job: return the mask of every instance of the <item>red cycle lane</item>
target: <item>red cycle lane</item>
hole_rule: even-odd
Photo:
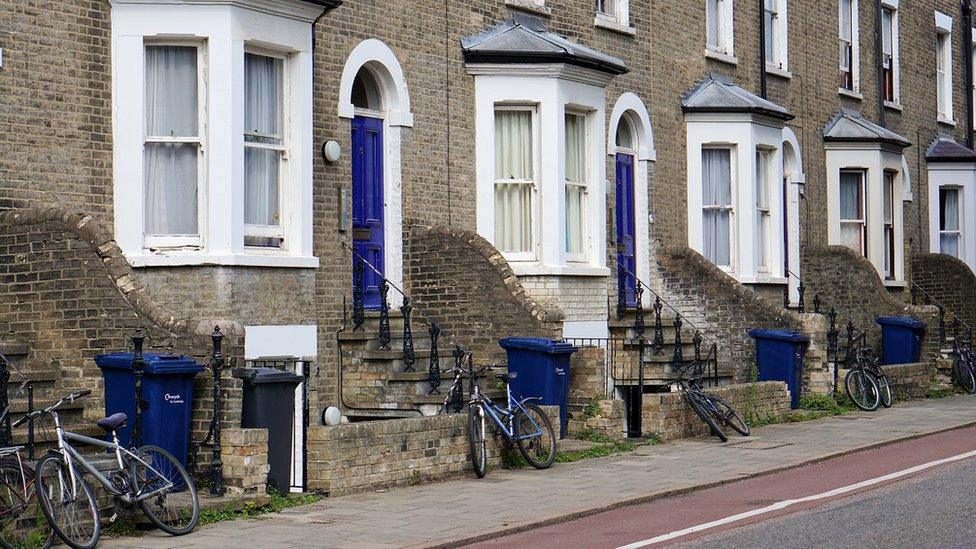
[[[480,543],[476,547],[617,547],[663,535],[769,506],[784,501],[820,494],[914,467],[976,450],[976,427],[970,427],[858,452],[789,470],[735,482],[712,488],[595,514],[590,516]],[[673,539],[676,543],[811,508],[922,474],[918,472],[834,496],[801,503]],[[741,459],[749,459],[751,450],[743,450]]]

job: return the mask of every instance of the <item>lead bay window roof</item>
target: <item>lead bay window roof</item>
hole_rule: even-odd
[[[971,163],[976,162],[976,151],[956,142],[949,136],[941,135],[933,141],[926,152],[926,159],[927,163],[948,162]]]
[[[682,108],[685,113],[704,112],[722,112],[759,114],[785,121],[795,118],[786,108],[758,96],[732,83],[727,77],[711,74],[703,79],[700,83],[685,94],[682,101]]]
[[[911,146],[910,142],[905,138],[864,118],[858,111],[843,109],[836,114],[827,124],[823,132],[823,139],[827,142],[869,142],[882,143],[902,148]]]

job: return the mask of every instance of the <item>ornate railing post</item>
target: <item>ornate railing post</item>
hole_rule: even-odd
[[[356,255],[354,263],[353,307],[352,315],[353,327],[354,331],[361,329],[365,319],[364,292],[364,268],[362,259]]]
[[[635,281],[636,306],[634,330],[638,341],[638,377],[641,394],[643,394],[643,388],[645,379],[644,374],[644,365],[645,343],[644,334],[646,330],[642,302],[643,288],[640,281]]]
[[[815,294],[814,296],[813,305],[814,309],[814,313],[819,314],[821,313],[821,299],[819,294]]]
[[[945,318],[945,308],[940,304],[938,305],[939,323],[939,336],[941,345],[945,345],[947,341],[946,327]]]
[[[801,313],[805,312],[805,303],[804,299],[805,291],[805,285],[801,279],[798,286],[798,309]]]
[[[789,309],[791,304],[790,299],[789,288],[789,284],[787,283],[783,290],[783,309]]]
[[[917,292],[915,284],[913,280],[910,284],[910,301],[913,306],[917,305]]]
[[[7,390],[10,377],[9,368],[6,358],[0,353],[0,409],[4,414],[3,420],[0,424],[0,446],[7,447],[12,446],[12,434],[10,414],[8,407],[8,394]]]
[[[693,362],[692,367],[695,375],[697,376],[701,368],[701,346],[703,339],[700,331],[696,330],[693,337],[692,341],[694,348]]]
[[[662,316],[663,305],[659,296],[656,295],[654,304],[653,306],[655,319],[653,343],[652,347],[654,355],[661,355],[664,344]]]
[[[828,358],[832,358],[836,366],[839,351],[838,346],[839,334],[836,325],[836,320],[837,314],[834,308],[832,307],[827,315],[829,323],[827,334],[827,346]]]
[[[145,334],[140,327],[131,338],[133,346],[133,367],[135,382],[135,417],[133,423],[131,442],[133,446],[137,448],[142,446],[142,415],[147,403],[143,399],[142,377],[145,364],[144,359],[143,350]]]
[[[441,382],[440,377],[440,370],[438,344],[438,339],[441,329],[436,323],[431,322],[429,327],[430,345],[430,356],[428,376],[429,395],[440,394],[439,387]]]
[[[845,355],[845,364],[849,367],[853,360],[854,330],[855,330],[854,325],[852,320],[849,320],[846,328],[847,334],[847,347]]]
[[[381,349],[390,350],[391,333],[390,326],[388,297],[389,287],[388,281],[384,278],[381,283],[380,288],[380,294],[381,300],[380,304],[378,342]]]
[[[457,413],[463,409],[464,402],[463,395],[463,388],[459,387],[457,391],[452,391],[448,405],[448,410]],[[465,353],[461,346],[456,344],[453,353],[456,371],[462,371],[466,354]]]
[[[213,378],[213,416],[212,420],[213,440],[213,447],[211,463],[211,482],[210,494],[214,496],[223,496],[225,492],[222,469],[221,446],[221,423],[222,405],[221,378],[224,365],[224,358],[221,350],[223,335],[217,325],[211,335],[213,347],[211,358],[211,367]]]
[[[400,309],[403,319],[403,353],[404,371],[409,372],[414,371],[413,365],[416,359],[411,325],[410,321],[412,308],[409,298],[404,297],[403,304]]]
[[[618,264],[617,269],[617,301],[616,312],[618,320],[622,320],[626,313],[626,280],[624,268]]]
[[[681,328],[683,323],[679,314],[675,319],[674,324],[674,350],[672,362],[673,370],[676,372],[680,372],[683,365],[683,353],[681,337]]]

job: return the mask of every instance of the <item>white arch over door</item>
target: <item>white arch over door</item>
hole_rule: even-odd
[[[637,135],[637,160],[635,174],[635,191],[636,247],[637,276],[645,283],[649,283],[650,275],[650,224],[648,199],[651,165],[656,159],[653,137],[653,131],[649,114],[644,104],[637,95],[631,92],[625,92],[617,100],[611,113],[608,129],[607,155],[615,158],[617,153],[616,135],[620,121],[625,116]]]
[[[805,182],[805,175],[803,171],[802,150],[795,134],[791,128],[783,127],[783,172],[788,184],[785,208],[788,222],[788,267],[791,272],[801,277],[800,244],[800,204],[801,190]],[[799,280],[785,272],[787,278],[791,303],[799,303]]]
[[[370,71],[380,89],[382,108],[375,116],[383,119],[384,151],[384,253],[385,275],[390,282],[398,287],[403,288],[403,249],[401,135],[403,128],[414,126],[408,89],[402,68],[394,52],[382,40],[368,39],[361,42],[350,52],[343,69],[339,89],[338,117],[348,119],[354,118],[358,112],[352,102],[352,88],[357,75],[364,68]],[[399,293],[394,291],[389,294],[390,307],[396,307],[403,303]]]

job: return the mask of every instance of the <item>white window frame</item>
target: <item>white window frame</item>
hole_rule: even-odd
[[[756,216],[757,229],[754,256],[756,260],[757,273],[768,275],[771,267],[769,264],[772,233],[772,208],[771,197],[773,172],[772,167],[772,160],[776,150],[760,147],[755,150],[755,159],[754,180],[755,184],[754,209]],[[763,175],[762,181],[759,176]]]
[[[580,229],[581,239],[581,251],[577,253],[570,252],[564,244],[563,250],[567,262],[581,263],[587,261],[587,251],[590,247],[587,219],[590,181],[589,174],[589,165],[593,160],[590,153],[591,133],[591,112],[569,107],[564,109],[564,119],[569,116],[581,116],[584,127],[584,135],[582,165],[583,181],[571,182],[565,175],[567,159],[564,158],[563,165],[564,176],[563,181],[564,190],[563,195],[564,204],[563,209],[563,215],[568,216],[568,206],[565,202],[569,186],[575,186],[579,188],[581,193]],[[567,132],[564,124],[562,140],[567,139]],[[568,233],[568,218],[563,225]]]
[[[533,261],[537,259],[539,250],[539,197],[540,143],[540,129],[539,104],[525,104],[495,103],[492,113],[492,143],[494,143],[495,128],[494,123],[495,113],[501,111],[513,111],[530,112],[532,116],[533,178],[528,180],[499,179],[493,175],[492,197],[497,197],[497,185],[502,184],[509,184],[530,185],[530,250],[519,252],[502,251],[504,257],[510,261]],[[493,173],[495,160],[493,155],[491,164]],[[497,202],[494,202],[493,209],[497,207]],[[494,242],[494,233],[491,238]]]
[[[788,0],[773,0],[775,17],[772,20],[772,25],[771,29],[767,29],[766,35],[766,39],[772,41],[772,56],[767,55],[766,62],[766,66],[767,70],[789,71],[789,65],[788,54],[789,48],[788,25]],[[764,9],[764,13],[770,10]]]
[[[854,250],[865,257],[869,257],[870,243],[868,235],[867,189],[867,181],[868,177],[867,170],[859,168],[842,168],[839,173],[858,173],[860,177],[860,213],[861,217],[857,219],[852,218],[848,219],[840,218],[840,234],[843,234],[843,227],[846,225],[854,225],[860,227],[860,250]]]
[[[595,25],[631,34],[633,29],[630,27],[629,8],[629,0],[595,0]]]
[[[890,52],[883,52],[884,63],[888,65],[891,73],[892,85],[892,100],[885,99],[885,105],[892,108],[898,108],[900,105],[900,29],[899,0],[882,0],[882,9],[890,12],[890,29],[891,33],[890,42]],[[882,45],[884,42],[884,38],[882,38]]]
[[[281,129],[280,144],[256,143],[243,140],[243,149],[252,148],[279,151],[278,189],[279,211],[279,226],[250,224],[243,222],[243,237],[261,237],[282,239],[281,246],[252,246],[244,243],[245,250],[256,252],[272,252],[277,249],[287,250],[291,244],[290,239],[285,237],[289,233],[287,225],[291,217],[288,211],[290,200],[290,187],[287,183],[290,178],[290,162],[291,110],[288,103],[292,93],[291,60],[289,54],[245,43],[244,53],[245,57],[249,54],[280,59],[282,63],[282,76],[281,103],[279,104]],[[243,135],[258,135],[249,133],[245,127]]]
[[[709,9],[709,0],[706,0],[705,27],[706,25],[706,54],[710,52],[716,54],[730,58],[734,56],[734,25],[733,0],[715,0],[717,13],[712,13]],[[708,40],[708,29],[711,24],[712,18],[717,18],[717,42],[713,43]]]
[[[859,0],[849,0],[851,6],[851,35],[849,63],[849,68],[851,84],[849,88],[842,84],[838,88],[839,92],[843,94],[858,94],[860,90],[859,73],[860,67],[859,20]],[[838,69],[841,75],[845,73],[845,69],[841,62],[840,52],[846,43],[843,39],[843,29],[839,27],[842,20],[841,11],[843,8],[843,3],[848,0],[838,0],[838,29],[839,33],[838,50]]]
[[[936,203],[938,224],[937,227],[939,247],[939,253],[947,253],[942,250],[941,244],[943,235],[953,234],[957,236],[957,258],[962,259],[966,258],[965,251],[965,237],[964,230],[965,226],[963,214],[964,210],[964,190],[962,186],[948,185],[939,185],[937,192],[938,201]],[[958,230],[942,230],[942,217],[941,196],[942,190],[951,190],[957,192],[957,202]]]
[[[892,280],[896,277],[895,266],[898,254],[896,252],[897,241],[895,208],[901,203],[896,194],[896,181],[898,173],[892,170],[884,170],[882,176],[882,197],[884,202],[882,206],[882,217],[883,261],[883,274],[887,280]],[[885,208],[890,208],[891,220],[885,219]]]
[[[143,58],[148,47],[161,46],[195,47],[197,51],[197,137],[177,136],[168,137],[162,136],[149,136],[145,123],[145,90],[143,86],[143,113],[142,120],[143,143],[196,143],[198,152],[197,157],[197,216],[198,222],[196,235],[151,235],[146,230],[144,221],[140,232],[143,238],[143,247],[152,250],[176,250],[180,249],[197,250],[203,246],[206,234],[207,174],[207,118],[208,106],[207,42],[198,40],[178,40],[146,39],[143,44]],[[142,176],[139,182],[144,198],[146,177]],[[145,199],[139,206],[145,209]]]
[[[956,125],[953,116],[953,81],[952,52],[953,48],[952,39],[952,18],[939,12],[935,12],[936,36],[936,61],[937,121],[947,125]]]
[[[710,143],[701,145],[701,150],[729,150],[730,203],[724,206],[717,206],[701,204],[701,213],[699,218],[704,226],[704,211],[729,211],[729,265],[716,265],[719,269],[731,273],[737,272],[738,258],[738,237],[736,207],[738,200],[738,181],[737,177],[738,167],[738,147],[732,144],[722,143]],[[703,178],[698,183],[698,188],[703,190],[704,182]],[[702,242],[702,251],[704,251],[704,236]],[[701,152],[697,155],[701,163]]]

